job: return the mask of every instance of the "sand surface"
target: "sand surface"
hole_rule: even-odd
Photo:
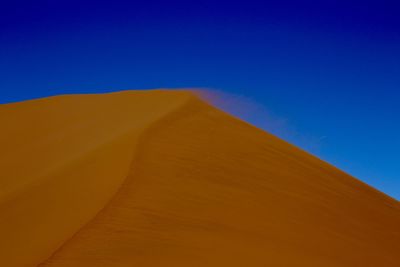
[[[118,93],[95,95],[66,95],[10,104],[0,105],[0,147],[0,266],[11,267],[98,267],[163,266],[168,267],[193,266],[285,266],[400,267],[400,204],[395,200],[299,149],[269,134],[231,116],[207,104],[189,91],[156,91],[127,91]]]

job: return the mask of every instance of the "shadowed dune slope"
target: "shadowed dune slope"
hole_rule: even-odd
[[[343,266],[373,266],[398,267],[400,263],[400,207],[398,202],[303,151],[271,135],[237,119],[207,104],[188,91],[128,91],[126,92],[100,95],[81,95],[56,97],[0,106],[0,119],[5,130],[0,133],[3,150],[1,154],[0,205],[0,266],[82,267],[131,266],[241,266]]]

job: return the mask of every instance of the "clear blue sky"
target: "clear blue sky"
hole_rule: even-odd
[[[72,0],[38,1],[0,1],[0,102],[4,103],[64,93],[89,93],[128,89],[171,87],[205,87],[217,89],[229,94],[246,97],[254,105],[262,108],[244,117],[251,122],[275,133],[394,197],[400,200],[400,4],[395,1],[355,1],[311,0],[241,1],[76,1]]]

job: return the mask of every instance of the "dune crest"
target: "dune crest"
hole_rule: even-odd
[[[0,106],[0,119],[4,128],[0,140],[3,151],[1,158],[0,203],[0,264],[11,267],[24,266],[61,267],[84,266],[281,266],[398,266],[400,259],[400,207],[398,202],[303,151],[267,133],[237,119],[207,104],[189,91],[155,91],[129,91],[111,94],[60,96]]]

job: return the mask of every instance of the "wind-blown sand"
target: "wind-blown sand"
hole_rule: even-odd
[[[167,267],[192,266],[285,266],[400,267],[400,206],[398,202],[328,164],[273,136],[233,117],[207,104],[189,91],[156,91],[133,91],[96,95],[66,95],[11,104],[0,105],[0,147],[0,266],[11,267],[54,267],[163,266]]]

